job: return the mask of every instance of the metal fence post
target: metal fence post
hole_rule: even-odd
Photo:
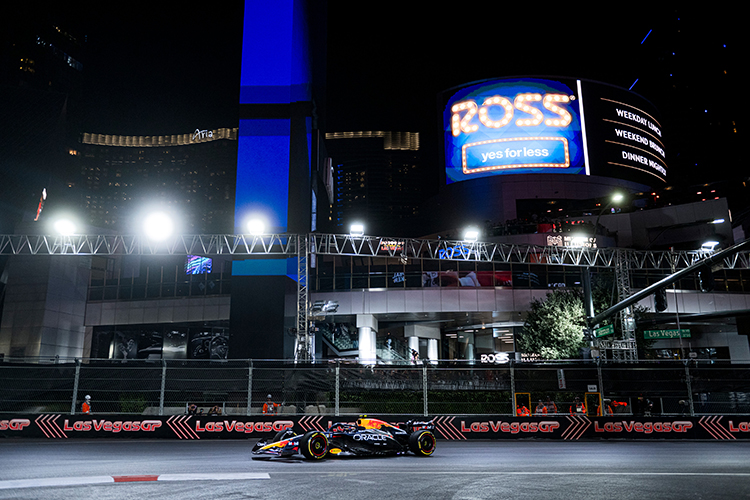
[[[598,378],[599,390],[600,398],[603,399],[604,397],[603,379],[602,374],[601,361],[598,357],[596,361],[597,366]],[[601,406],[602,410],[604,408],[603,401],[601,401]]]
[[[72,396],[71,409],[70,414],[73,415],[75,414],[76,403],[79,384],[81,360],[77,358],[75,360],[76,366],[74,378],[74,384]]]
[[[685,364],[686,384],[687,389],[690,412],[690,416],[695,416],[694,407],[694,403],[692,389],[691,377],[689,369],[688,363],[686,360]]]
[[[164,404],[165,392],[166,380],[167,364],[165,359],[162,359],[162,370],[161,383],[160,396],[159,411],[159,415],[162,416],[164,411]]]
[[[510,411],[510,415],[512,416],[516,414],[515,409],[515,384],[514,363],[514,359],[509,359],[510,381],[511,396]]]
[[[247,405],[246,414],[247,416],[251,415],[252,393],[253,370],[252,359],[247,360],[249,364],[248,371],[248,376],[247,399]]]
[[[428,394],[427,387],[427,365],[425,361],[423,364],[423,375],[422,379],[423,385],[423,411],[424,417],[428,417],[428,397],[427,392]]]
[[[335,371],[335,416],[340,416],[340,361],[337,360]]]

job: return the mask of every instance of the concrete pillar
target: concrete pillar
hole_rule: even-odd
[[[439,347],[439,340],[430,338],[428,341],[428,349],[427,356],[432,364],[436,364],[438,359],[440,358]]]
[[[376,336],[378,328],[378,321],[373,315],[357,315],[357,325],[359,336],[359,359],[361,363],[368,364],[376,364]]]

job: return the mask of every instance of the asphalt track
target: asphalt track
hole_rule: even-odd
[[[300,460],[263,462],[250,460],[249,451],[254,440],[242,441],[71,440],[51,441],[0,439],[0,499],[176,499],[208,498],[233,499],[287,499],[324,498],[337,500],[406,498],[431,499],[569,498],[582,499],[750,499],[750,442],[622,441],[561,442],[553,441],[439,441],[436,454],[428,458],[409,456],[375,459],[335,459],[312,463]]]

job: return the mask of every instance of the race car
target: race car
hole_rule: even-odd
[[[255,460],[269,460],[273,458],[288,458],[298,454],[309,460],[320,460],[328,456],[376,456],[401,455],[409,451],[418,456],[424,457],[433,455],[436,445],[433,422],[408,421],[400,427],[381,420],[369,418],[360,418],[354,423],[334,423],[325,431],[313,430],[301,435],[295,435],[291,429],[280,431],[271,441],[259,440],[253,448],[251,457]]]

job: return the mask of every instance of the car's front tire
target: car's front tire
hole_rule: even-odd
[[[299,444],[300,452],[306,459],[313,460],[320,460],[324,458],[328,451],[329,442],[325,434],[318,431],[309,431],[301,439]]]
[[[434,453],[436,446],[436,439],[434,434],[428,430],[420,430],[422,431],[417,431],[411,434],[409,438],[409,448],[415,455],[424,457],[432,455]]]

